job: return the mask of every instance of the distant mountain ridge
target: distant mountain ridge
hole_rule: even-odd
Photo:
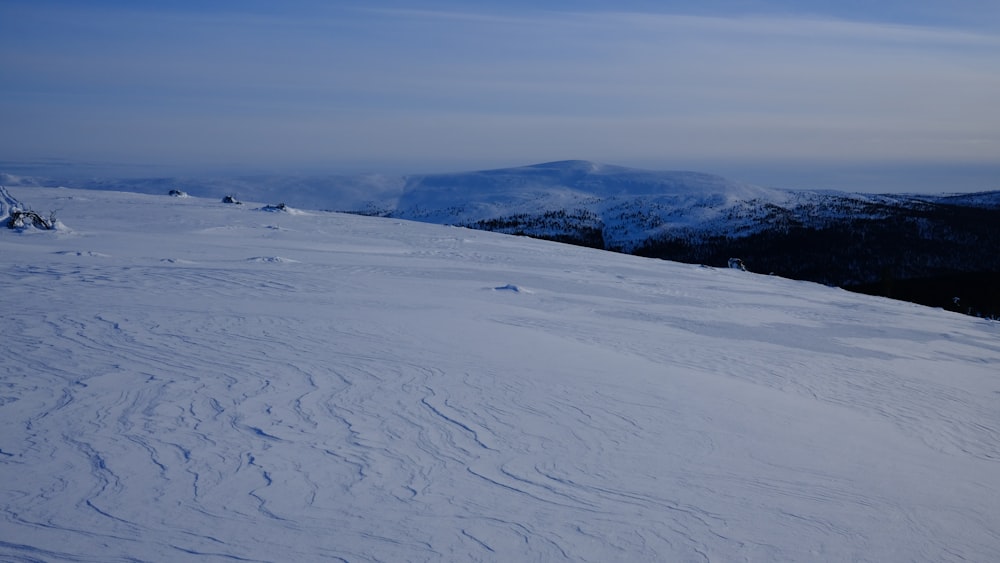
[[[460,226],[533,237],[684,262],[724,265],[729,257],[740,256],[752,270],[846,287],[863,285],[891,287],[893,281],[1000,271],[1000,191],[965,194],[874,194],[765,188],[699,172],[643,170],[579,160],[570,160],[510,168],[459,173],[400,176],[261,176],[207,179],[163,178],[76,181],[68,187],[165,194],[175,188],[194,196],[213,197],[234,194],[246,200]],[[58,180],[4,176],[0,180],[10,185],[60,185]],[[1000,296],[985,293],[983,309],[1000,312]],[[932,303],[945,305],[951,298],[939,297]]]
[[[580,229],[586,230],[589,245],[629,252],[661,231],[682,226],[705,225],[718,218],[720,211],[733,208],[744,201],[782,202],[788,198],[787,192],[735,182],[710,174],[681,171],[657,172],[601,164],[585,161],[562,161],[522,167],[457,174],[413,176],[408,178],[403,193],[394,207],[382,213],[388,216],[439,223],[446,223],[560,240],[572,240],[581,236]],[[595,244],[593,230],[600,230],[602,243]]]

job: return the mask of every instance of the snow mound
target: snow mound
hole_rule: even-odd
[[[189,260],[173,258],[165,258],[160,260],[160,262],[170,264],[187,265],[191,265],[197,263]]]
[[[284,213],[292,215],[303,215],[307,214],[306,212],[290,207],[283,203],[280,203],[276,205],[266,205],[257,209],[259,211],[273,213]]]
[[[59,251],[54,254],[66,256],[85,257],[111,258],[111,255],[99,252],[93,251],[75,251],[67,250],[65,251]]]
[[[275,256],[260,256],[258,257],[252,257],[247,259],[248,262],[263,263],[295,263],[299,261],[291,259]]]

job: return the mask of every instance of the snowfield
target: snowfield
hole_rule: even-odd
[[[66,189],[13,188],[10,195],[40,212],[57,211],[58,231],[0,229],[3,357],[0,363],[0,560],[24,561],[1000,561],[1000,323],[775,277],[659,261],[485,232],[403,221],[319,212],[265,213],[260,204],[226,205],[214,200]]]

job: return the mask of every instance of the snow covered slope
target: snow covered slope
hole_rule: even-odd
[[[393,207],[403,190],[406,180],[401,176],[371,174],[346,176],[327,175],[321,176],[262,175],[232,177],[178,177],[67,179],[22,176],[0,173],[0,185],[11,187],[66,187],[105,191],[119,191],[159,195],[167,194],[172,190],[179,190],[192,196],[219,199],[227,195],[233,195],[239,199],[277,204],[282,202],[300,208],[324,210],[357,211],[363,212]]]
[[[3,360],[0,364],[0,559],[14,561],[429,561],[452,560],[515,561],[997,561],[1000,552],[1000,324],[787,279],[645,259],[499,234],[381,218],[222,204],[215,200],[61,189],[11,188],[11,195],[40,212],[56,210],[62,224],[57,231],[0,231]]]

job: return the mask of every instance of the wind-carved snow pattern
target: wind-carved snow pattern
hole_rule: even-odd
[[[771,276],[643,259],[523,238],[395,220],[322,213],[282,217],[283,230],[269,229],[261,215],[212,199],[24,188],[16,193],[72,219],[99,260],[66,253],[58,237],[22,237],[0,231],[0,292],[9,312],[0,330],[5,352],[0,367],[0,559],[16,561],[308,561],[569,560],[689,561],[1000,560],[1000,419],[1000,324]],[[246,261],[248,256],[288,258],[280,267]]]

